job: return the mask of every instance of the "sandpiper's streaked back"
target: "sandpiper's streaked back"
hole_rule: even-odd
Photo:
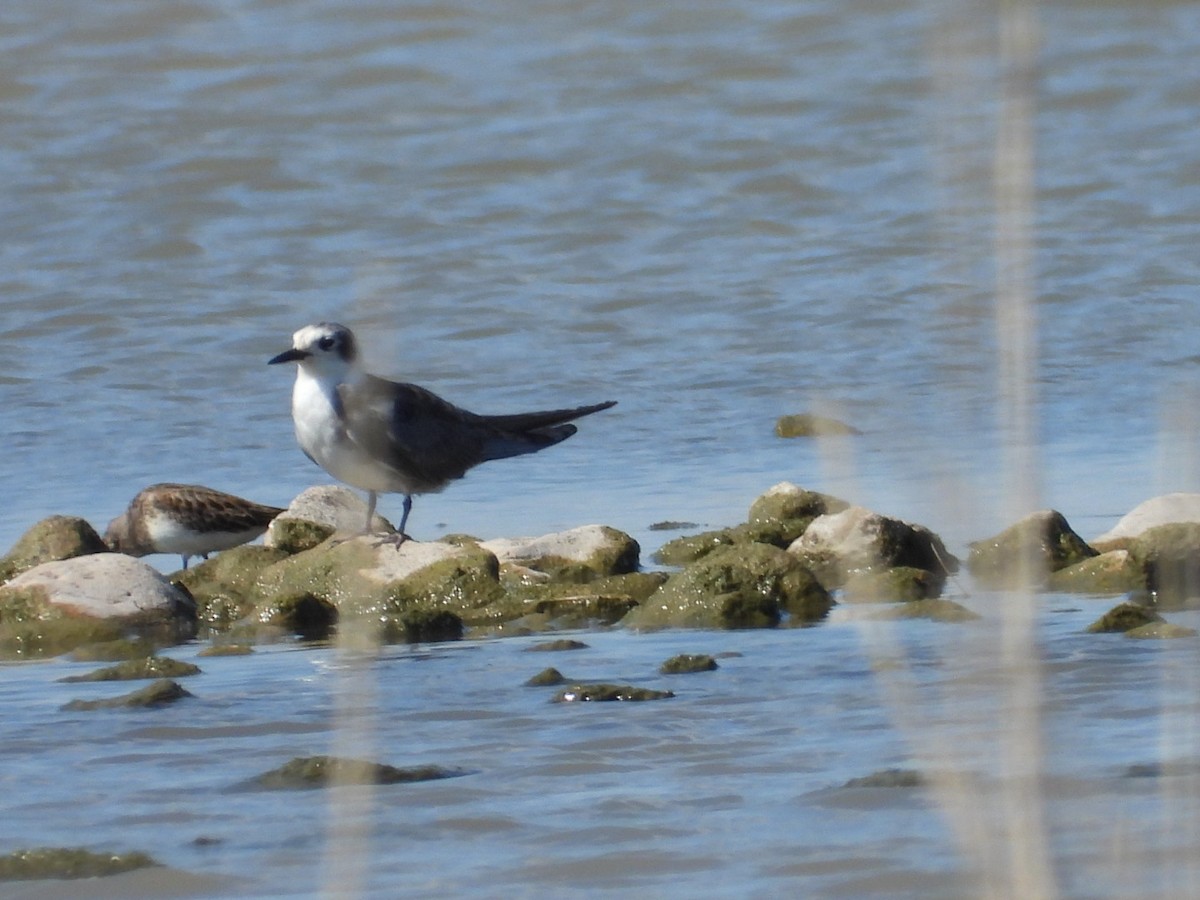
[[[333,322],[303,327],[293,335],[293,347],[269,360],[269,365],[293,361],[299,364],[292,399],[292,413],[297,439],[305,454],[338,480],[368,492],[367,531],[380,492],[404,494],[398,541],[406,539],[405,529],[414,494],[437,492],[481,462],[537,452],[569,437],[578,430],[569,421],[616,405],[614,401],[579,407],[509,415],[480,415],[461,408],[416,385],[389,381],[364,372],[360,366],[356,340],[349,328]]]
[[[285,510],[260,504],[200,485],[161,483],[145,488],[134,497],[124,513],[109,523],[104,540],[114,551],[138,557],[154,553],[180,554],[186,570],[190,556],[206,557],[211,552],[228,549],[253,540],[263,533],[271,520]]]

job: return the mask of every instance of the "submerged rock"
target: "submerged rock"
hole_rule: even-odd
[[[674,698],[674,692],[656,690],[626,685],[599,683],[597,684],[576,684],[559,692],[553,699],[554,702],[578,702],[643,701]]]
[[[554,686],[564,683],[566,679],[560,671],[552,667],[548,667],[530,678],[525,682],[525,686],[535,687]]]
[[[253,646],[243,643],[215,643],[201,650],[197,654],[198,657],[212,657],[243,656],[253,654],[254,650]]]
[[[1054,510],[1046,510],[1031,514],[993,537],[970,544],[968,568],[972,576],[985,587],[1001,589],[1025,586],[1044,587],[1050,574],[1099,554],[1072,530],[1064,515]]]
[[[1200,523],[1179,523],[1159,526],[1146,530],[1130,544],[1129,553],[1133,564],[1141,573],[1143,586],[1154,596],[1156,604],[1161,608],[1178,608],[1193,604],[1200,599]]]
[[[878,572],[900,567],[923,570],[934,576],[926,583],[936,597],[940,592],[946,576],[958,570],[958,560],[947,550],[939,537],[927,528],[880,515],[862,507],[850,507],[839,512],[818,517],[787,550],[805,561],[827,588],[842,586],[852,575]]]
[[[64,677],[57,680],[66,683],[77,683],[105,681],[188,677],[202,673],[198,666],[166,657],[150,656],[127,660],[114,666],[101,669],[82,675]]]
[[[170,704],[193,695],[175,682],[169,679],[161,679],[141,689],[118,697],[95,700],[72,700],[60,708],[64,711],[82,711],[117,708],[154,708]]]
[[[1119,520],[1115,526],[1091,542],[1092,546],[1098,550],[1127,549],[1134,540],[1153,528],[1164,525],[1183,523],[1200,523],[1200,493],[1173,493],[1152,498],[1141,503]]]
[[[936,598],[940,595],[946,578],[923,569],[904,566],[880,571],[858,572],[850,574],[842,586],[841,599],[847,602],[908,602]]]
[[[1151,622],[1125,631],[1125,637],[1136,639],[1169,639],[1195,637],[1198,633],[1196,629],[1168,622]]]
[[[21,849],[0,857],[0,880],[21,880],[98,878],[160,865],[151,857],[141,852],[123,853],[100,853],[81,848],[34,848]]]
[[[479,546],[491,553],[502,563],[513,563],[550,575],[558,580],[584,583],[603,577],[635,572],[639,566],[640,546],[631,536],[607,526],[586,525],[563,532],[528,538],[497,539],[482,542]]]
[[[1133,603],[1125,602],[1114,607],[1089,626],[1086,630],[1090,633],[1114,633],[1127,632],[1133,629],[1153,623],[1160,623],[1164,621],[1161,616],[1148,607]]]
[[[583,642],[572,639],[557,639],[559,640],[546,641],[531,645],[523,649],[527,652],[557,652],[587,649],[589,645]]]
[[[144,659],[153,655],[157,646],[152,642],[144,638],[137,637],[131,639],[123,638],[83,644],[72,650],[70,656],[71,660],[82,662],[106,662]]]
[[[662,663],[658,671],[663,674],[687,674],[706,671],[712,671],[719,668],[715,658],[710,655],[702,654],[680,654],[670,658]]]
[[[1124,594],[1144,587],[1144,578],[1138,565],[1128,550],[1113,550],[1078,562],[1050,574],[1047,584],[1049,591],[1102,595],[1107,594]]]
[[[213,629],[223,630],[253,612],[256,600],[255,587],[258,579],[266,568],[287,558],[289,554],[282,549],[255,545],[245,545],[226,550],[200,564],[174,574],[173,581],[187,590],[196,602],[198,620]]]
[[[974,621],[981,619],[980,615],[956,602],[943,599],[921,599],[892,605],[873,611],[872,618],[887,619],[909,619],[920,618],[940,622],[954,623]]]
[[[808,569],[795,557],[776,547],[752,543],[725,549],[709,555],[670,577],[659,590],[622,620],[621,624],[636,629],[672,627],[712,628],[744,628],[775,627],[786,610],[798,624],[817,621],[826,616],[834,601]]]
[[[861,431],[848,424],[836,419],[809,413],[782,415],[776,422],[775,431],[776,435],[785,438],[860,435]]]
[[[896,768],[891,768],[872,773],[868,775],[849,779],[842,787],[847,788],[911,788],[924,786],[928,781],[923,774],[916,770]]]
[[[370,761],[323,755],[294,759],[280,767],[253,778],[242,787],[247,789],[274,790],[316,789],[337,785],[385,785],[435,780],[461,776],[468,773],[436,766],[426,766],[401,768]]]
[[[90,524],[81,518],[58,515],[49,517],[37,523],[25,532],[4,557],[0,559],[0,583],[6,582],[18,574],[43,563],[68,559],[98,553],[108,553],[108,547]]]

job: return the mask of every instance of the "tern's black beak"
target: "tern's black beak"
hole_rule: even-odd
[[[293,348],[279,354],[268,361],[268,365],[297,361],[307,358],[311,355],[309,352]]]

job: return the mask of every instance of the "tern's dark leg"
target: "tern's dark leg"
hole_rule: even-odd
[[[181,555],[182,567],[185,571],[188,568],[189,556],[185,555]]]
[[[398,531],[402,535],[406,535],[406,525],[412,506],[412,498],[411,494],[405,494],[402,507],[402,516]]]
[[[406,523],[412,508],[412,499],[411,495],[405,494],[402,506],[402,516],[399,528],[396,533],[383,536],[376,546],[380,546],[386,543],[392,545],[398,549],[404,542],[411,539],[405,531]]]

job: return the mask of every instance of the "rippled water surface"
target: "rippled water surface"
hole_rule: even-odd
[[[1036,485],[1008,481],[1006,453],[1028,436],[1000,414],[1003,344],[997,332],[997,155],[1004,113],[1001,6],[980,2],[464,2],[6,2],[0,6],[0,439],[0,544],[49,513],[79,514],[101,527],[144,484],[196,481],[279,505],[325,476],[296,449],[288,415],[290,374],[264,365],[305,322],[334,318],[356,327],[375,371],[418,382],[484,413],[618,399],[568,443],[538,457],[490,463],[439,496],[418,498],[411,526],[416,536],[536,534],[595,520],[632,532],[649,552],[664,538],[651,522],[737,523],[756,494],[784,478],[935,527],[956,551],[1012,520],[1014,495],[1058,508],[1090,538],[1147,496],[1195,488],[1200,200],[1200,7],[1190,3],[1058,2],[1031,7],[1039,37],[1030,91],[1034,324],[1029,383]],[[991,617],[982,638],[919,624],[899,627],[917,699],[897,697],[879,673],[875,640],[849,621],[780,634],[595,636],[596,651],[564,667],[646,681],[675,648],[743,652],[662,704],[560,707],[516,686],[535,669],[516,642],[390,651],[366,671],[367,737],[385,762],[441,761],[473,772],[461,779],[380,792],[360,811],[371,837],[364,890],[422,895],[582,895],[604,890],[686,895],[961,894],[975,872],[953,797],[912,791],[864,798],[834,790],[845,779],[933,753],[903,721],[917,708],[942,747],[966,740],[962,758],[939,759],[983,780],[966,793],[991,812],[987,716]],[[334,651],[279,651],[207,664],[194,701],[155,714],[62,714],[64,663],[3,667],[1,850],[23,841],[146,848],[180,870],[235,879],[213,893],[309,893],[322,883],[332,824],[326,797],[227,794],[238,779],[336,741]],[[1174,896],[1193,868],[1174,841],[1195,832],[1190,776],[1123,780],[1123,765],[1194,759],[1193,642],[1151,647],[1076,634],[1101,608],[1060,598],[1040,611],[1050,832],[1057,879],[1066,893]],[[776,416],[810,409],[840,416],[865,434],[823,447],[773,437]],[[992,615],[1003,600],[971,598],[969,605]]]

